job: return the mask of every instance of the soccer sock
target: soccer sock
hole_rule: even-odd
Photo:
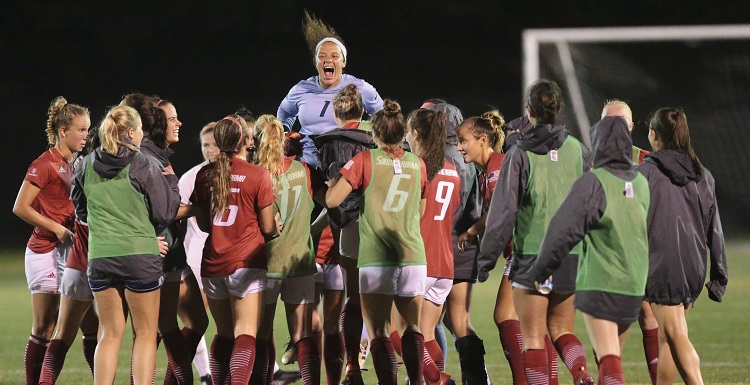
[[[322,354],[323,348],[322,343],[323,343],[322,339],[323,334],[322,331],[312,331],[312,337],[316,343],[319,352]]]
[[[296,346],[300,371],[305,385],[316,385],[320,384],[320,373],[321,357],[317,342],[314,337],[305,337],[296,342]]]
[[[523,352],[524,366],[527,379],[529,385],[549,385],[549,375],[548,358],[545,349],[530,349]]]
[[[31,334],[27,343],[24,356],[26,377],[26,384],[38,384],[42,367],[43,365],[45,355],[49,341]]]
[[[429,359],[429,356],[425,357],[424,338],[421,333],[411,332],[406,331],[402,337],[402,355],[407,374],[412,384],[419,384],[423,375],[423,364],[425,359]],[[437,380],[431,377],[432,382],[439,380],[439,370],[432,360],[430,358],[430,362],[433,369],[437,370]],[[432,370],[430,374],[434,374],[434,370]]]
[[[461,368],[463,382],[471,384],[488,384],[488,379],[484,359],[485,351],[483,342],[477,335],[469,335],[455,340],[455,346],[459,356],[459,360]]]
[[[186,338],[180,329],[175,329],[162,334],[163,341],[168,358],[168,369],[164,379],[164,385],[189,384],[193,384],[193,375],[191,363],[193,356],[190,351],[192,347],[194,353],[194,347],[190,346]]]
[[[425,342],[425,351],[429,354],[431,359],[435,364],[440,371],[444,371],[443,351],[442,351],[440,346],[437,340],[433,340]]]
[[[656,385],[657,379],[657,372],[659,352],[658,333],[659,329],[657,328],[642,331],[643,335],[643,344],[646,361],[648,366],[648,370],[652,385]]]
[[[527,384],[523,360],[523,343],[519,320],[507,320],[500,323],[498,326],[500,338],[504,353],[510,367],[514,385],[523,385]]]
[[[441,351],[441,359],[437,360],[435,356],[432,356],[439,368],[443,371],[445,370],[444,364],[447,360],[448,350],[448,343],[444,328],[442,324],[438,323],[435,329],[435,337]]]
[[[343,354],[344,348],[343,341],[339,333],[334,333],[332,334],[325,334],[324,347],[324,360],[327,382],[328,385],[338,385],[341,378],[343,366]]]
[[[59,339],[54,339],[50,341],[45,354],[39,381],[39,385],[51,385],[55,383],[62,369],[69,347],[65,342]]]
[[[431,340],[424,344],[425,348],[423,354],[423,373],[424,379],[427,384],[436,383],[440,382],[440,376],[441,370],[433,359],[429,349],[428,348],[428,344],[433,346],[433,350],[437,349],[437,352],[442,360],[442,351],[439,350],[439,345],[435,340]]]
[[[374,368],[380,385],[397,385],[397,364],[393,347],[389,337],[383,337],[381,338],[376,338],[371,340],[370,345],[370,350]]]
[[[402,346],[402,341],[401,337],[397,331],[393,331],[390,335],[390,339],[394,349],[395,353],[399,356],[403,357]]]
[[[268,342],[267,349],[267,355],[269,358],[267,362],[266,371],[266,377],[268,380],[272,380],[275,372],[280,369],[276,361],[276,357],[275,342],[273,338],[273,332],[271,332],[271,337]]]
[[[606,355],[601,357],[600,358],[598,384],[613,385],[624,385],[625,381],[621,363],[621,357],[614,355]]]
[[[271,358],[269,356],[268,341],[263,339],[256,339],[256,353],[254,366],[255,370],[252,371],[249,382],[250,385],[265,385],[270,382],[268,378],[268,362]]]
[[[231,384],[234,385],[247,385],[249,381],[250,375],[253,369],[255,358],[255,349],[256,341],[255,337],[245,334],[243,334],[236,337],[234,343],[229,364]]]
[[[229,372],[230,360],[234,343],[233,338],[221,336],[217,334],[214,338],[210,348],[210,352],[209,359],[212,378],[214,384],[225,384],[229,379]]]
[[[360,340],[363,324],[361,309],[360,304],[349,301],[345,305],[341,317],[341,332],[345,347],[347,362],[347,371],[356,370],[360,370],[358,358],[360,347]]]
[[[574,383],[578,383],[583,377],[588,377],[587,365],[584,348],[578,338],[573,333],[561,335],[554,343],[554,347],[563,359],[567,367],[574,379]]]
[[[549,377],[549,385],[558,385],[558,355],[552,342],[549,336],[545,336],[545,350],[547,354],[548,359]]]
[[[208,352],[207,343],[206,345],[205,337],[201,336],[201,338],[196,348],[196,353],[193,360],[193,364],[200,377],[203,377],[210,374],[210,368]]]
[[[98,342],[96,336],[82,336],[82,348],[84,357],[88,365],[93,377],[94,369],[94,356],[96,348]]]

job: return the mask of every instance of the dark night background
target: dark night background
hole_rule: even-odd
[[[1,87],[0,96],[5,128],[1,133],[6,148],[0,155],[8,173],[1,187],[3,220],[0,226],[4,246],[23,247],[32,228],[10,212],[28,164],[46,149],[45,123],[48,104],[58,94],[91,110],[92,126],[98,123],[107,106],[119,103],[122,95],[135,91],[157,94],[174,102],[183,124],[173,163],[178,175],[201,161],[196,132],[207,122],[220,118],[244,104],[256,114],[275,113],[280,101],[295,82],[316,74],[300,26],[304,9],[308,9],[334,27],[343,38],[349,53],[346,72],[372,83],[383,97],[397,99],[406,112],[418,107],[425,98],[442,97],[459,106],[467,117],[482,112],[488,105],[497,106],[509,120],[520,115],[522,106],[521,33],[525,28],[723,24],[750,23],[746,1],[484,1],[473,2],[405,1],[397,2],[344,1],[340,2],[266,1],[218,2],[160,1],[95,2],[45,1],[3,2],[0,18]],[[744,199],[723,196],[718,189],[726,231],[749,230],[740,218]],[[644,130],[634,142],[648,149]],[[634,109],[636,119],[645,119],[647,111]],[[733,181],[717,179],[717,185]]]

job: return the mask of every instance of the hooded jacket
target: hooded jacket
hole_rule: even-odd
[[[707,275],[707,254],[710,255],[711,264],[710,279],[706,285],[710,299],[720,302],[727,286],[728,276],[724,237],[715,192],[715,180],[710,171],[703,167],[703,177],[699,177],[689,155],[681,151],[662,149],[647,156],[643,164],[636,168],[648,179],[652,202],[648,217],[648,224],[650,264],[645,299],[650,302],[667,305],[687,304],[695,301],[701,292]]]
[[[539,255],[534,266],[532,274],[536,282],[543,282],[557,269],[573,247],[580,242],[593,226],[598,223],[603,216],[607,207],[607,199],[601,183],[594,173],[587,172],[573,184],[570,191],[551,221],[545,235]],[[631,164],[632,142],[627,126],[627,122],[621,117],[606,117],[592,127],[590,136],[593,150],[594,168],[602,168],[624,181],[633,181],[637,175]]]
[[[117,157],[104,152],[98,147],[94,152],[86,156],[74,174],[71,197],[76,207],[76,213],[80,221],[87,222],[87,201],[83,190],[86,170],[89,165],[89,159],[93,156],[93,171],[104,178],[112,178],[119,174],[126,166],[130,165],[128,177],[134,189],[144,195],[144,202],[149,213],[149,219],[156,229],[155,235],[162,232],[174,221],[180,201],[179,191],[176,184],[170,183],[162,173],[162,169],[152,160],[148,156],[124,146],[120,146]]]
[[[495,266],[503,250],[511,239],[516,221],[516,215],[527,188],[530,172],[530,164],[526,151],[541,155],[548,154],[551,150],[560,148],[570,134],[562,125],[541,125],[528,127],[523,131],[515,146],[511,147],[506,155],[501,168],[496,188],[488,211],[484,237],[483,237],[478,258],[479,280],[483,283],[488,277],[490,272]],[[583,172],[589,171],[591,167],[591,152],[581,144]]]

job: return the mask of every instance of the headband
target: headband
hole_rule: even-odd
[[[319,53],[321,47],[323,43],[327,42],[331,42],[337,45],[340,49],[342,53],[344,60],[345,61],[346,61],[347,53],[346,47],[344,45],[341,41],[335,38],[331,37],[327,37],[318,42],[315,49],[315,52],[316,58]]]
[[[156,106],[158,107],[165,101],[161,99],[156,102]]]

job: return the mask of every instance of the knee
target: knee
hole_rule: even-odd
[[[55,328],[56,322],[56,317],[44,317],[40,319],[35,319],[32,325],[32,335],[39,337],[46,339],[50,339]]]

